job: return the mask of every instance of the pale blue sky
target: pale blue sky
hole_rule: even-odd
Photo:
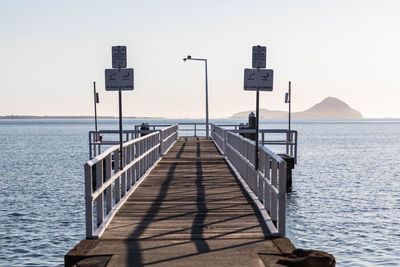
[[[204,57],[208,58],[209,78],[210,116],[215,118],[229,116],[238,111],[253,109],[255,105],[255,93],[243,91],[243,69],[251,66],[251,47],[258,44],[267,46],[267,68],[275,69],[274,92],[262,92],[260,104],[262,108],[285,110],[284,97],[289,79],[293,84],[293,111],[301,111],[329,96],[338,97],[360,111],[367,117],[400,117],[400,88],[397,76],[400,69],[400,1],[209,1],[38,1],[0,0],[0,115],[93,115],[92,82],[97,81],[100,96],[99,115],[118,115],[117,93],[104,91],[104,68],[111,68],[111,45],[126,45],[128,52],[128,66],[135,68],[135,91],[124,92],[124,116],[204,117],[204,65],[200,62],[183,62],[182,58],[189,54],[195,57]]]

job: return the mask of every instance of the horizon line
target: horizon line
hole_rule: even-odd
[[[0,119],[94,119],[95,115],[0,115]],[[132,119],[192,119],[205,120],[205,118],[199,117],[172,117],[150,116],[133,116],[127,115],[129,116],[123,116],[123,118]],[[292,118],[292,120],[296,120],[301,119],[299,120],[310,119],[326,119],[331,120],[335,119],[352,120],[357,119],[355,120],[370,119],[400,119],[399,117],[384,116],[386,117],[374,117],[352,118]],[[229,117],[212,117],[209,119],[245,119],[248,117],[239,117],[235,118]],[[116,119],[120,117],[116,116],[106,116],[102,115],[96,117],[99,119]],[[260,117],[260,119],[278,119],[280,120],[288,118],[266,118]]]

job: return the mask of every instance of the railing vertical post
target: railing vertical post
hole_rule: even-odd
[[[121,181],[121,196],[124,196],[127,190],[127,176],[126,172],[123,172],[120,177]],[[122,162],[120,158],[120,162],[121,162],[120,170],[123,170],[124,166],[125,168],[126,154],[126,148],[123,148],[122,153],[123,156],[122,160]]]
[[[112,207],[112,185],[110,185],[106,190],[105,196],[106,198],[106,208],[107,214],[111,211]],[[105,177],[106,181],[110,179],[111,175],[111,155],[108,155],[105,159]]]
[[[92,159],[92,145],[91,138],[91,134],[89,131],[89,159]]]
[[[295,133],[295,142],[294,147],[295,145],[294,159],[295,159],[294,163],[297,164],[297,140],[298,142],[297,137],[297,130]]]
[[[264,186],[263,171],[265,163],[265,154],[262,150],[260,154],[259,168],[257,178],[258,176],[258,190],[257,195],[258,199],[264,203],[263,198],[264,194],[263,193]]]
[[[117,203],[120,201],[121,197],[121,188],[120,183],[121,177],[118,177],[115,181],[115,202]],[[118,150],[114,152],[114,173],[118,173],[119,171],[119,152]]]
[[[227,145],[226,147],[227,143],[227,136],[228,132],[227,130],[223,130],[223,151],[225,155],[227,153],[226,149]]]
[[[125,148],[125,155],[126,153],[125,162],[125,166],[127,166],[131,161],[131,145],[130,145],[126,147]],[[131,167],[130,169],[126,171],[127,182],[126,183],[126,191],[127,191],[131,188],[132,182],[131,173],[130,171]]]
[[[140,176],[139,171],[139,162],[137,162],[134,167],[135,169],[135,183],[139,180]],[[135,144],[135,157],[138,158],[140,156],[139,151],[139,143],[135,143],[134,146]]]
[[[290,132],[290,156],[294,157],[293,156],[293,151],[294,153],[293,146],[294,148],[293,144],[293,140],[294,140],[293,136],[293,132]]]
[[[92,183],[92,166],[86,163],[84,167],[85,171],[85,204],[86,210],[85,208],[86,226],[86,238],[92,238],[93,236],[93,205],[92,194],[93,190]]]
[[[265,143],[265,132],[262,132],[262,143],[260,144],[264,145]]]
[[[269,155],[266,155],[265,162],[265,173],[264,175],[268,182],[269,182],[268,186],[265,187],[264,195],[264,199],[265,201],[264,206],[267,212],[270,214],[271,210],[271,189],[269,185],[270,185],[271,181],[271,174],[270,176],[271,170],[271,160]]]
[[[288,131],[286,134],[286,154],[289,155],[289,148],[290,138],[290,134]]]
[[[97,146],[94,135],[92,141],[93,145],[93,149],[94,155],[93,154],[94,157],[97,156]]]
[[[279,164],[279,215],[278,228],[280,236],[285,237],[286,219],[286,182],[287,168],[286,163],[287,162],[283,161]]]
[[[274,224],[277,226],[277,198],[280,197],[276,195],[275,192],[271,192],[271,212],[270,216]],[[278,164],[275,159],[272,159],[272,168],[271,181],[271,185],[276,188],[277,188],[277,184]]]
[[[97,211],[97,226],[98,226],[103,222],[104,218],[104,193],[102,193],[97,197],[96,201]],[[103,160],[102,160],[95,164],[96,174],[96,189],[101,187],[103,183]]]
[[[135,164],[130,168],[131,174],[132,184],[133,186],[136,182],[136,164]],[[131,161],[135,161],[136,157],[136,144],[132,144],[131,153]]]
[[[159,131],[159,140],[160,144],[159,149],[160,153],[159,151],[160,157],[163,156],[164,151],[163,144],[164,146],[163,137],[163,131],[161,131],[163,130]]]

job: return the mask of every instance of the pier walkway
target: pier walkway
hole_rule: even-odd
[[[288,249],[294,249],[287,239],[272,239],[264,219],[237,176],[211,139],[195,137],[180,137],[119,209],[99,239],[85,239],[66,255],[66,265],[89,266],[281,266],[264,264],[271,261],[271,257],[276,259]]]

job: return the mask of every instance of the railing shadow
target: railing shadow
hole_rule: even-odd
[[[162,185],[157,197],[139,224],[131,234],[129,239],[135,239],[144,233],[144,232],[149,226],[149,221],[153,221],[160,209],[161,205],[167,194],[168,189],[171,181],[172,181],[174,172],[176,168],[176,164],[172,164],[168,172],[167,176]],[[129,256],[127,260],[130,266],[133,266],[133,263],[136,266],[142,266],[142,260],[141,253],[137,253],[133,259]],[[138,242],[131,242],[129,246],[133,246],[127,251],[140,251],[140,247]]]
[[[233,244],[228,242],[225,246],[210,248],[210,241],[216,239],[223,238],[232,234],[244,232],[253,229],[261,227],[263,232],[267,234],[268,230],[264,225],[262,218],[255,206],[251,204],[252,210],[239,214],[227,212],[226,215],[206,220],[210,210],[206,203],[218,203],[222,201],[222,207],[212,207],[213,214],[218,214],[219,210],[223,212],[228,208],[235,207],[235,203],[231,203],[228,201],[235,201],[232,197],[221,195],[221,199],[215,199],[215,194],[207,192],[207,196],[213,195],[213,201],[206,200],[206,190],[209,190],[204,183],[205,176],[201,160],[196,162],[192,171],[195,171],[194,183],[195,189],[190,192],[191,196],[176,196],[183,204],[177,205],[179,212],[166,213],[162,206],[166,199],[169,190],[173,184],[173,179],[177,172],[178,163],[172,163],[156,197],[139,222],[130,224],[135,224],[136,226],[125,242],[127,252],[126,264],[129,266],[147,266],[162,263],[171,263],[176,260],[187,258],[207,253],[233,249],[238,247],[250,245],[265,241],[262,239],[258,239],[242,240]],[[255,223],[243,225],[236,228],[222,231],[210,232],[206,236],[204,232],[210,226],[226,222],[231,222],[254,216],[254,213],[257,217],[259,224]],[[173,227],[166,225],[168,228],[153,234],[151,231],[146,232],[152,223],[156,223],[179,217],[183,220],[191,218],[192,224]],[[161,249],[167,249],[171,250],[171,254],[166,254],[165,257],[155,257],[154,259],[144,258],[143,253],[154,251],[153,253]],[[194,246],[195,250],[188,250],[180,255],[173,253],[175,249],[179,249],[184,245]],[[177,234],[188,235],[188,239],[184,238],[180,240],[175,238],[173,242],[166,242],[170,234]],[[190,205],[184,202],[195,201],[195,210],[186,207],[179,211],[179,206]],[[238,184],[241,193],[246,199],[249,204],[253,202],[247,195],[243,188]],[[184,142],[176,155],[177,157],[181,158],[187,142]],[[196,150],[196,156],[200,158],[201,148],[197,141]],[[227,163],[227,168],[232,176],[237,179],[235,174]],[[233,192],[231,188],[227,187],[225,193]],[[176,198],[168,196],[168,201],[172,201]]]
[[[203,230],[205,219],[207,215],[207,207],[205,201],[205,190],[204,186],[202,182],[203,178],[201,163],[199,160],[196,164],[196,176],[197,174],[196,183],[197,193],[196,204],[198,212],[193,220],[191,238],[192,240],[199,239],[195,244],[198,252],[200,253],[209,251],[210,249],[207,243],[203,238]],[[197,155],[200,156],[200,147],[198,142],[197,145]],[[204,211],[206,212],[199,212]]]

